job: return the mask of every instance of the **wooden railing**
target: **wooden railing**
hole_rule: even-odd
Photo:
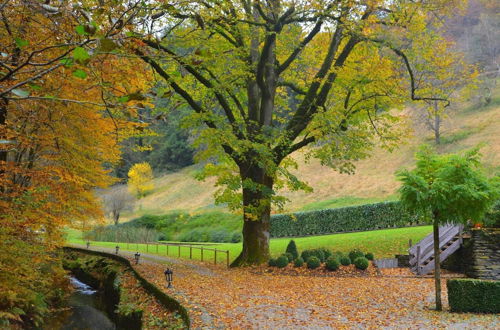
[[[419,275],[426,275],[434,269],[434,249],[433,232],[419,242],[409,248],[410,260],[410,268]],[[441,251],[440,256],[441,263],[457,250],[458,250],[462,243],[462,239],[461,234],[463,229],[463,225],[459,225],[447,224],[447,225],[439,227],[439,247]]]
[[[202,262],[210,260],[210,255],[203,252],[208,251],[213,252],[213,261],[215,265],[219,261],[224,260],[228,268],[230,264],[230,254],[229,250],[222,250],[214,248],[210,248],[200,244],[165,243],[139,243],[117,242],[116,244],[121,248],[125,247],[128,250],[135,250],[140,251],[144,251],[144,246],[146,252],[156,252],[156,254],[161,255],[163,250],[166,256],[176,256],[181,259],[181,249],[185,249],[189,250],[189,259],[193,259],[193,250],[200,250],[200,259]],[[220,256],[218,259],[218,253]],[[162,247],[166,248],[162,249]]]

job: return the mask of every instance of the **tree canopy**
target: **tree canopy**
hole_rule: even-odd
[[[345,172],[353,172],[355,160],[368,156],[372,147],[380,142],[388,147],[395,146],[402,132],[394,125],[398,118],[393,111],[409,100],[424,102],[448,102],[446,97],[429,92],[431,78],[439,66],[440,57],[432,50],[446,48],[441,37],[428,26],[439,23],[433,17],[446,14],[462,5],[462,1],[321,1],[226,1],[159,2],[136,9],[139,24],[132,25],[127,33],[134,41],[128,44],[128,49],[150,65],[156,76],[169,86],[156,96],[170,99],[172,103],[187,104],[194,112],[185,122],[197,130],[195,143],[201,147],[196,159],[208,161],[204,175],[218,175],[216,201],[242,211],[245,223],[243,253],[235,264],[260,263],[268,258],[268,220],[272,202],[279,207],[287,200],[279,194],[279,189],[309,189],[307,185],[289,171],[298,165],[289,155],[305,147],[306,156],[319,158],[323,164]],[[426,59],[427,65],[418,65],[421,58]]]

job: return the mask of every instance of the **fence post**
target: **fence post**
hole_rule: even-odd
[[[409,239],[409,248],[413,247],[412,246],[412,239]]]
[[[178,245],[178,257],[182,256],[181,255],[181,247],[182,246]]]
[[[229,251],[230,250],[226,251],[227,257],[227,267],[229,267],[229,259],[230,261],[229,256]]]
[[[158,255],[158,243],[156,243],[156,252]]]
[[[204,251],[203,247],[201,247],[201,261],[203,261],[203,251]]]
[[[138,251],[138,243],[136,243],[136,248]]]
[[[169,246],[167,243],[166,248],[166,253],[168,257],[169,251]]]
[[[218,250],[214,249],[214,264],[218,263],[217,262],[217,251]]]
[[[190,259],[192,259],[192,246],[190,246]]]
[[[148,242],[146,242],[146,252],[148,252]]]

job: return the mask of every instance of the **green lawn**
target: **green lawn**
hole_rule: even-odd
[[[407,251],[409,238],[415,243],[433,231],[431,226],[414,227],[339,234],[294,238],[300,253],[300,251],[304,249],[320,247],[325,247],[335,251],[347,252],[355,248],[374,253],[376,258],[392,257],[396,254],[403,254]],[[162,255],[167,255],[167,247],[161,245],[158,247],[152,244],[119,243],[120,248],[123,249]],[[229,251],[231,261],[241,252],[241,243],[206,243],[202,245],[208,248],[215,248]],[[272,256],[277,256],[284,252],[290,238],[280,238],[278,239],[271,239],[270,247]],[[85,244],[79,232],[75,230],[69,230],[67,238],[68,243],[79,244]],[[114,242],[91,242],[93,246],[114,247],[118,244]],[[168,255],[174,257],[178,257],[178,247],[169,247]],[[189,258],[190,254],[189,248],[181,248],[181,258]],[[207,260],[213,260],[214,252],[210,251],[204,251],[204,258]],[[200,260],[200,249],[193,249],[192,252],[193,259]],[[226,258],[224,254],[218,254],[218,262],[225,262]]]

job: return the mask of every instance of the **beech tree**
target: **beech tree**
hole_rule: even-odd
[[[500,194],[498,177],[489,180],[482,172],[478,148],[459,154],[451,154],[439,155],[435,153],[433,149],[424,145],[416,155],[417,165],[413,171],[404,170],[397,175],[402,184],[399,190],[401,202],[411,212],[422,215],[432,223],[433,227],[435,271],[435,288],[436,310],[442,310],[441,293],[440,264],[439,226],[448,223],[465,223],[470,220],[480,221],[496,200]]]
[[[445,15],[461,6],[463,2],[449,0],[421,1],[361,1],[341,0],[337,1],[247,0],[225,1],[179,1],[145,4],[136,21],[141,22],[125,28],[127,36],[136,40],[128,45],[128,49],[150,65],[157,78],[165,81],[169,87],[156,95],[175,103],[188,104],[194,112],[185,124],[198,128],[196,144],[201,147],[196,159],[208,161],[200,178],[217,174],[219,189],[215,200],[243,213],[243,250],[233,265],[260,264],[269,258],[269,224],[271,205],[282,206],[286,199],[278,194],[281,189],[310,189],[288,170],[297,166],[290,155],[302,149],[310,157],[319,158],[323,164],[345,172],[353,172],[355,160],[368,156],[371,148],[377,141],[393,148],[401,134],[394,124],[398,118],[392,110],[401,107],[407,100],[447,102],[445,98],[426,93],[424,78],[433,74],[430,70],[418,70],[412,63],[425,54],[429,55],[441,39],[426,26],[432,15]],[[439,58],[427,56],[438,65]]]

